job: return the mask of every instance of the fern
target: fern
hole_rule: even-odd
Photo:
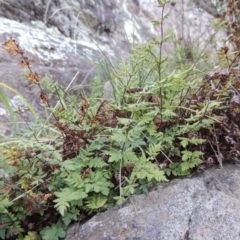
[[[142,126],[136,125],[137,126],[133,126],[128,132],[127,137],[128,141],[133,142],[139,139],[141,139],[141,137],[143,133],[144,130],[146,130],[146,126]]]
[[[64,231],[63,226],[61,223],[56,223],[58,224],[53,224],[50,228],[49,226],[45,228],[40,233],[43,240],[58,240],[60,238],[64,238],[66,236],[66,232]]]
[[[104,195],[108,195],[110,190],[113,186],[113,184],[107,180],[110,176],[107,175],[109,174],[105,174],[100,171],[96,171],[96,172],[91,171],[87,176],[84,181],[86,185],[85,184],[85,189],[86,193],[93,192],[97,193],[101,193]]]
[[[168,167],[169,168],[164,169],[164,171],[168,177],[169,176],[171,175],[178,176],[186,176],[190,174],[191,173],[187,170],[183,170],[179,163],[170,163]]]
[[[103,86],[102,81],[100,76],[95,76],[92,81],[92,85],[91,90],[90,98],[92,102],[90,103],[94,104],[95,102],[94,100],[97,98],[101,97],[103,94]]]
[[[87,196],[87,195],[84,191],[80,189],[76,190],[73,188],[65,188],[60,190],[62,191],[60,192],[55,192],[56,197],[59,197],[53,201],[56,203],[55,206],[62,216],[63,216],[66,214],[67,208],[71,207],[70,206],[71,201],[76,200],[77,200],[79,205],[81,204],[82,199],[86,198]]]
[[[119,150],[114,148],[110,148],[110,149],[109,151],[105,151],[105,153],[108,153],[110,157],[108,161],[111,163],[112,162],[118,162],[122,160],[122,154]]]
[[[160,170],[156,165],[148,161],[144,152],[142,152],[142,154],[138,161],[136,162],[130,179],[133,180],[134,178],[143,179],[147,179],[148,181],[152,181],[150,180],[154,179],[157,181],[167,181],[167,179],[165,176],[165,175],[164,171]]]
[[[101,194],[97,193],[98,194],[94,194],[90,196],[89,197],[86,203],[86,206],[90,211],[99,209],[104,206],[104,205],[107,201],[107,200],[106,196],[105,196]]]
[[[65,226],[67,226],[73,221],[77,221],[77,219],[79,215],[79,209],[78,211],[77,207],[73,207],[69,208],[67,213],[64,215],[62,219]]]
[[[139,126],[143,125],[144,126],[149,123],[153,121],[153,116],[154,116],[158,115],[154,112],[153,111],[149,112],[144,116],[139,117],[139,120],[138,125],[141,125]]]
[[[108,164],[103,161],[101,157],[94,157],[96,158],[92,158],[92,160],[90,160],[88,165],[90,168],[94,168],[92,167],[100,169],[106,167]]]
[[[31,231],[27,232],[29,233],[24,237],[24,240],[33,240],[37,239],[37,232]]]
[[[147,151],[146,152],[148,155],[148,159],[152,160],[158,155],[162,148],[162,144],[160,143],[158,144],[149,144],[149,147]]]
[[[136,152],[135,154],[132,148],[128,148],[122,152],[122,158],[124,162],[124,164],[126,164],[130,162],[134,162],[138,160],[138,158],[136,154]]]
[[[82,189],[83,188],[85,183],[84,182],[80,174],[78,173],[80,172],[73,171],[70,175],[68,174],[66,179],[64,180],[69,184],[67,185],[72,186],[78,189]]]
[[[183,146],[182,147],[186,148],[189,144],[199,145],[204,143],[205,142],[207,141],[204,139],[193,138],[191,139],[189,138],[179,137],[177,138],[182,141],[179,143]]]
[[[127,137],[125,133],[123,132],[127,131],[123,128],[124,129],[113,129],[111,130],[112,134],[111,139],[113,141],[119,142],[123,142],[121,143],[127,142]]]
[[[8,213],[8,210],[7,209],[11,206],[14,204],[10,201],[8,201],[10,200],[6,198],[2,198],[5,196],[1,196],[0,201],[0,214],[7,213]]]

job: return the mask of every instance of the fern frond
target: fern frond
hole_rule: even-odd
[[[86,206],[91,210],[96,210],[104,206],[104,205],[107,201],[107,200],[106,196],[105,196],[101,194],[96,194],[96,193],[92,195],[91,195],[86,202],[87,203]]]

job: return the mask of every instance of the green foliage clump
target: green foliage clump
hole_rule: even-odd
[[[219,132],[228,129],[222,122],[227,112],[230,117],[239,113],[236,105],[232,104],[230,110],[225,106],[229,96],[229,90],[238,89],[238,84],[232,73],[224,76],[220,73],[210,75],[206,75],[204,79],[198,76],[198,71],[193,64],[182,70],[182,66],[169,74],[169,63],[166,57],[162,56],[162,45],[164,41],[154,39],[146,44],[139,45],[133,52],[129,60],[124,60],[118,70],[111,73],[113,93],[113,99],[105,99],[100,77],[96,77],[93,82],[99,87],[93,88],[89,98],[86,94],[73,95],[48,77],[40,78],[38,74],[33,72],[30,66],[30,60],[25,56],[23,51],[15,40],[10,39],[3,45],[10,54],[21,55],[23,66],[29,69],[27,79],[38,86],[40,90],[40,99],[50,113],[46,120],[39,117],[34,124],[27,124],[28,128],[23,134],[23,139],[2,144],[0,150],[0,239],[57,239],[65,237],[67,227],[73,222],[78,220],[84,213],[90,215],[122,203],[132,194],[147,193],[150,187],[158,182],[167,181],[176,176],[187,176],[199,166],[206,166],[212,158],[219,160],[221,153],[219,146]],[[55,107],[51,107],[50,100],[51,96],[58,101]],[[159,1],[160,6],[164,7],[163,1]]]

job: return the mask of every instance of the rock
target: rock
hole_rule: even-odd
[[[129,202],[123,206],[114,208],[103,213],[98,214],[84,224],[75,224],[69,228],[67,235],[66,240],[75,240],[79,239],[84,240],[102,240],[151,239],[171,240],[176,239],[181,240],[204,240],[209,239],[213,240],[240,239],[240,184],[240,165],[225,165],[223,169],[213,168],[192,178],[180,179],[173,180],[168,183],[163,183],[149,193],[148,196],[144,195],[132,196]]]

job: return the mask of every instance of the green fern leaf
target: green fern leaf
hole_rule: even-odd
[[[128,131],[127,137],[129,141],[133,142],[138,139],[140,139],[143,132],[146,128],[146,126],[138,126],[138,125],[132,128],[132,129]]]
[[[78,209],[74,207],[75,208],[71,208],[70,210],[71,211],[66,214],[65,215],[62,219],[65,226],[68,226],[71,222],[71,221],[75,220],[73,221],[77,221],[77,219],[79,215],[79,211]]]
[[[91,171],[84,180],[85,184],[85,192],[89,192],[92,191],[96,193],[102,193],[102,194],[107,196],[109,193],[110,189],[113,185],[109,180],[104,177],[104,173],[103,175],[101,170],[99,171],[95,171],[97,172]]]
[[[167,179],[164,171],[159,169],[156,165],[152,163],[147,159],[146,158],[145,154],[142,150],[142,155],[139,159],[135,164],[134,168],[130,177],[130,180],[133,180],[134,178],[141,179],[147,179],[149,183],[152,179],[154,179],[158,181],[167,181]]]
[[[83,188],[84,184],[84,182],[80,174],[78,173],[80,172],[72,172],[66,179],[66,180],[69,184],[71,186],[75,187],[79,189]]]
[[[36,240],[37,238],[37,232],[31,231],[29,231],[27,235],[28,236],[25,236],[23,240]]]
[[[5,239],[6,231],[6,229],[0,229],[0,239]]]
[[[122,157],[125,163],[127,163],[131,161],[131,162],[134,161],[138,160],[138,159],[135,153],[134,153],[132,148],[130,148],[126,149],[122,154]]]
[[[110,157],[108,161],[109,162],[117,162],[121,160],[122,158],[122,154],[119,150],[112,148],[111,147],[109,153]]]
[[[0,204],[0,213],[8,213],[7,207],[8,208],[9,207],[14,203],[10,202],[7,198],[2,199],[4,200],[1,199]]]
[[[98,157],[90,159],[90,163],[89,161],[88,165],[90,168],[94,167],[98,168],[102,168],[108,165],[107,164],[107,163],[104,162],[101,157]]]
[[[56,203],[55,206],[62,216],[64,216],[67,210],[70,206],[70,202],[74,200],[76,200],[80,201],[88,196],[87,195],[82,189],[75,190],[70,188],[69,188],[60,189],[63,191],[59,192],[55,192],[55,194],[58,198],[53,201]]]
[[[102,207],[106,203],[107,199],[106,197],[101,194],[93,194],[91,197],[90,195],[87,201],[87,205],[86,206],[90,209],[98,209]]]
[[[161,151],[162,145],[161,143],[157,144],[152,144],[152,142],[149,146],[148,150],[146,151],[149,156],[149,159],[154,159],[159,153]]]
[[[126,142],[127,140],[127,138],[125,134],[124,133],[123,129],[115,129],[113,130],[112,131],[111,140],[112,140],[116,142]]]
[[[59,238],[64,238],[66,236],[66,232],[65,232],[61,223],[60,222],[56,224],[54,224],[50,227],[48,226],[43,229],[40,233],[42,237],[43,240],[59,240]]]
[[[146,116],[141,117],[138,123],[138,125],[141,125],[139,126],[144,125],[145,125],[149,123],[153,120],[153,116],[149,113],[147,114],[146,115]]]
[[[123,125],[127,125],[127,126],[131,124],[133,121],[132,119],[124,118],[117,118],[118,122]]]

